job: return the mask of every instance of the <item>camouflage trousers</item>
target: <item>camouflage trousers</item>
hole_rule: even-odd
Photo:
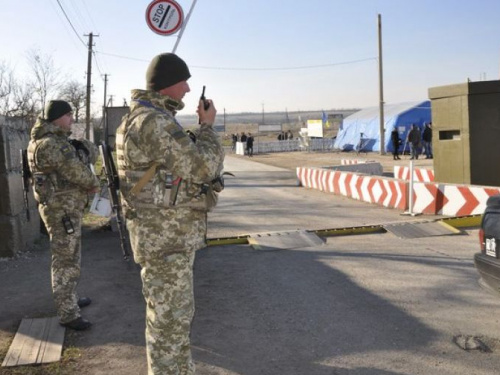
[[[78,298],[76,290],[80,276],[81,250],[81,225],[82,211],[71,209],[71,203],[63,208],[59,206],[55,207],[46,205],[39,205],[39,212],[48,232],[50,239],[50,247],[52,256],[51,271],[52,292],[57,311],[58,316],[61,323],[66,323],[80,317],[80,310],[77,304]],[[74,229],[74,234],[67,234],[61,219],[67,213],[70,218]]]
[[[194,312],[193,277],[192,269],[194,260],[194,252],[170,254],[161,259],[157,259],[153,262],[145,262],[141,271],[141,276],[143,284],[143,292],[146,303],[146,340],[148,363],[148,375],[190,375],[195,373],[194,364],[191,357],[190,340],[190,330]]]
[[[146,306],[146,344],[149,375],[192,375],[196,370],[191,356],[190,341],[191,323],[194,315],[193,266],[196,250],[203,247],[206,228],[204,216],[187,210],[136,210],[133,217],[126,220],[135,261],[142,266],[141,275]]]

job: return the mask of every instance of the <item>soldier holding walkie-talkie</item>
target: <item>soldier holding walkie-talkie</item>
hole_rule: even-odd
[[[213,102],[202,95],[197,109],[200,127],[192,132],[185,131],[175,118],[175,114],[184,107],[182,99],[190,90],[187,81],[190,77],[189,69],[184,61],[173,53],[164,53],[155,57],[149,65],[146,76],[147,90],[132,90],[131,113],[124,118],[116,133],[116,149],[121,198],[127,223],[134,260],[142,266],[141,275],[146,306],[146,342],[149,374],[194,374],[194,365],[191,357],[190,342],[190,326],[194,313],[193,286],[193,266],[195,251],[206,246],[206,214],[217,203],[217,193],[223,186],[221,177],[224,155],[220,139],[212,127],[216,114]]]

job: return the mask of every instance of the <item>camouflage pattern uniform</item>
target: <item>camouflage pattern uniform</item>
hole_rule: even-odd
[[[184,107],[184,103],[152,91],[134,90],[132,94],[131,113],[126,117],[117,131],[116,142],[118,171],[120,179],[120,190],[135,261],[142,266],[141,275],[146,306],[146,338],[149,374],[194,374],[194,364],[191,358],[189,335],[191,322],[194,314],[193,275],[192,269],[195,251],[206,245],[206,214],[213,202],[207,208],[208,194],[202,194],[203,184],[210,183],[222,170],[224,154],[219,137],[211,126],[203,125],[195,132],[196,138],[195,143],[175,120],[175,113]],[[153,165],[154,176],[144,179],[148,182],[140,191],[133,193],[133,189]]]
[[[95,163],[97,156],[97,147],[87,140],[81,142],[86,149],[83,162],[77,155],[77,151],[68,140],[69,133],[56,125],[39,118],[31,132],[31,138],[28,148],[28,158],[33,180],[35,197],[39,204],[38,209],[50,237],[50,245],[52,257],[52,291],[60,322],[64,324],[74,320],[80,317],[80,310],[77,304],[78,298],[76,290],[80,275],[81,245],[81,220],[85,206],[88,201],[87,191],[99,186],[99,181],[86,164]],[[70,219],[74,230],[74,234],[67,234],[62,221],[66,214]]]

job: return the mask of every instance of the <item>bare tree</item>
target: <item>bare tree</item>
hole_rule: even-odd
[[[59,69],[55,67],[51,56],[42,54],[39,50],[32,49],[27,52],[28,60],[33,76],[33,89],[39,98],[42,110],[45,108],[47,98],[53,93],[57,92],[60,86],[60,73]]]
[[[11,115],[18,116],[23,118],[31,124],[34,124],[37,116],[41,111],[40,110],[39,103],[33,94],[33,83],[27,83],[23,85],[16,84],[14,87],[13,96],[13,102],[15,103],[15,107],[11,110]]]
[[[13,70],[5,63],[1,61],[0,66],[0,114],[5,116],[12,117],[14,116],[23,118],[30,123],[33,123],[39,111],[39,106],[32,89],[33,84],[25,83],[23,84],[16,80]]]
[[[14,82],[14,76],[12,71],[4,62],[0,62],[0,114],[4,115],[8,115],[12,105],[12,97]]]
[[[85,106],[86,92],[86,86],[82,84],[75,80],[71,80],[64,84],[62,86],[61,90],[59,94],[61,98],[71,103],[75,111],[75,121],[79,123],[80,110]]]

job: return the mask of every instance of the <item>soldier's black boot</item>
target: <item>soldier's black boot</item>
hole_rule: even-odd
[[[66,323],[59,323],[63,326],[67,328],[80,331],[81,330],[85,330],[91,327],[91,322],[81,317],[78,318]]]
[[[92,300],[90,298],[86,297],[81,297],[83,298],[79,298],[78,302],[77,300],[77,305],[81,308],[85,307],[91,304],[92,302]]]

